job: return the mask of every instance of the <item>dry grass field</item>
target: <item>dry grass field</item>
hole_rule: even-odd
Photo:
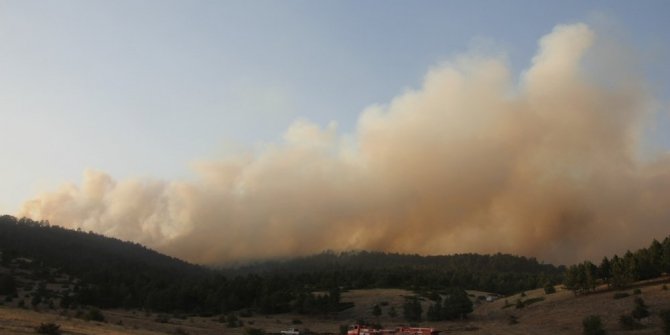
[[[658,315],[659,310],[670,308],[670,291],[662,289],[661,283],[640,287],[641,295],[634,295],[632,289],[626,290],[631,296],[614,300],[612,291],[574,297],[572,292],[559,289],[556,294],[546,295],[542,289],[525,292],[525,296],[517,295],[502,298],[492,302],[475,303],[475,310],[468,320],[453,322],[425,322],[420,325],[436,328],[447,334],[582,334],[581,320],[588,315],[600,315],[609,334],[662,334],[662,323]],[[58,310],[35,311],[0,305],[0,334],[36,334],[35,329],[41,323],[52,322],[60,325],[64,334],[242,334],[245,328],[229,328],[216,317],[205,318],[201,317],[177,318],[167,315],[149,314],[139,311],[103,310],[107,323],[80,320]],[[294,327],[321,333],[338,333],[340,325],[350,324],[362,319],[389,327],[406,324],[402,319],[402,304],[405,296],[413,295],[410,291],[395,289],[350,290],[342,294],[342,301],[353,301],[355,306],[334,316],[322,317],[310,317],[287,314],[266,316],[262,315],[241,318],[247,327],[261,328],[270,333],[277,333],[281,330]],[[631,312],[634,306],[633,299],[637,296],[643,298],[652,315],[643,321],[645,329],[630,331],[623,331],[618,324],[619,316]],[[527,300],[533,298],[545,298],[521,309],[514,307],[517,299]],[[382,307],[382,315],[377,318],[372,313],[372,308],[376,303]],[[518,319],[518,324],[509,324],[511,314]],[[473,298],[487,293],[469,291]],[[397,317],[389,316],[390,309],[395,309]],[[424,312],[430,302],[424,300]],[[301,324],[293,324],[299,320]]]

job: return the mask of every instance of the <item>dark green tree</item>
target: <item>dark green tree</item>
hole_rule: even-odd
[[[552,294],[556,293],[556,290],[553,284],[549,283],[546,283],[548,284],[545,284],[544,289],[545,294]]]
[[[420,322],[422,319],[422,314],[423,312],[421,304],[417,296],[407,297],[403,305],[403,315],[406,320],[410,322]]]
[[[16,294],[16,283],[14,278],[11,274],[7,273],[3,274],[0,274],[0,295],[12,295]]]
[[[670,335],[670,309],[665,309],[667,310],[662,310],[659,314],[660,317],[663,323],[663,333],[667,335]]]
[[[633,281],[633,277],[625,263],[623,259],[620,258],[615,254],[611,260],[612,274],[610,281],[611,287],[619,289],[624,288],[630,285]]]
[[[397,317],[397,313],[395,308],[394,306],[390,306],[389,310],[388,311],[388,316],[392,318],[393,318]]]
[[[635,305],[635,307],[631,314],[631,316],[637,320],[648,317],[650,314],[646,305],[643,299],[639,297],[636,297],[634,301]]]
[[[473,305],[467,294],[465,290],[458,288],[453,288],[449,290],[447,295],[443,301],[442,311],[443,315],[443,319],[447,320],[456,319],[463,319],[467,317],[473,310]]]
[[[381,317],[382,311],[381,307],[377,304],[375,304],[372,309],[372,312],[373,316],[377,317],[377,319],[380,315]]]
[[[603,327],[603,325],[600,317],[595,315],[591,315],[583,319],[582,323],[583,327],[583,333],[586,335],[605,335],[606,333]]]
[[[430,321],[438,321],[442,320],[443,317],[441,300],[431,305],[430,305],[428,309],[426,314],[426,318]]]
[[[608,258],[604,256],[598,268],[598,275],[608,286],[608,288],[610,284],[610,280],[612,276],[612,267],[610,262]]]

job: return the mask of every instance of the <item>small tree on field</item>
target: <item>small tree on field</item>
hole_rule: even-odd
[[[663,330],[664,334],[669,335],[670,335],[670,309],[660,311],[659,315],[663,322]]]
[[[416,296],[407,298],[403,306],[403,315],[406,320],[410,322],[416,322],[421,321],[422,317],[422,311],[423,313],[422,307],[420,302]]]
[[[373,306],[372,313],[374,316],[378,318],[382,313],[381,307],[377,304]]]
[[[544,291],[546,295],[556,293],[556,291],[555,287],[551,283],[547,283],[544,287]]]
[[[643,299],[639,297],[635,297],[635,307],[632,313],[631,312],[632,317],[638,320],[649,316],[650,314],[648,310],[648,308],[645,304]]]
[[[391,306],[388,311],[388,316],[392,318],[393,318],[397,317],[397,313],[395,307],[393,306]]]
[[[55,335],[61,335],[60,326],[54,323],[41,323],[40,326],[35,329],[36,332],[40,334]]]
[[[602,322],[600,317],[596,315],[592,315],[583,319],[583,333],[586,335],[602,335],[606,334],[606,333],[603,327]]]

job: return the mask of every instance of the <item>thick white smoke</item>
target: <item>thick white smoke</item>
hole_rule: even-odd
[[[651,113],[652,101],[641,80],[630,74],[636,72],[598,52],[598,38],[587,25],[558,26],[540,41],[540,48],[529,69],[517,81],[502,58],[468,55],[428,71],[422,88],[402,94],[386,105],[370,107],[361,114],[355,134],[341,135],[333,124],[323,128],[306,121],[297,121],[285,132],[284,139],[259,153],[197,163],[199,179],[195,182],[144,180],[115,180],[103,172],[87,171],[80,186],[69,185],[24,203],[21,215],[137,241],[187,260],[209,264],[309,254],[325,250],[367,249],[432,254],[463,252],[508,252],[534,256],[550,261],[569,262],[637,247],[667,235],[670,216],[670,157],[639,160],[641,132]],[[587,58],[599,66],[596,72],[584,65]]]

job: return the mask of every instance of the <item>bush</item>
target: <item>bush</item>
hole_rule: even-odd
[[[348,325],[344,324],[341,324],[339,327],[339,334],[342,335],[346,335],[348,331]]]
[[[16,293],[17,291],[17,287],[16,282],[12,275],[10,274],[1,274],[0,277],[0,295],[12,295]]]
[[[293,325],[298,325],[302,324],[302,321],[299,319],[293,319],[292,322]]]
[[[267,333],[262,329],[258,328],[247,327],[244,331],[244,335],[264,335]]]
[[[666,284],[662,285],[662,290],[668,290],[668,288]]]
[[[632,317],[638,320],[649,316],[650,314],[642,298],[636,297],[635,300],[635,308],[632,313]]]
[[[641,294],[641,290],[639,288],[635,288],[637,289],[634,289],[633,294],[635,295],[639,295]]]
[[[556,289],[555,288],[551,283],[548,283],[544,286],[544,290],[545,294],[549,295],[550,294],[556,293]]]
[[[619,317],[619,324],[623,330],[632,330],[641,329],[643,328],[641,323],[637,322],[632,316],[628,315],[623,315]]]
[[[546,299],[543,297],[537,297],[535,298],[531,298],[524,301],[523,302],[524,306],[528,306],[532,304],[538,302],[543,301]]]
[[[664,334],[669,335],[670,335],[670,309],[667,309],[660,312],[659,315],[663,322],[663,330]]]
[[[642,325],[633,318],[632,316],[628,315],[621,315],[619,319],[619,325],[625,330],[632,330],[641,329]]]
[[[627,298],[625,297],[631,296],[628,293],[624,292],[618,292],[614,294],[613,298],[616,299]]]
[[[422,312],[423,312],[421,304],[417,297],[410,297],[405,299],[403,306],[403,315],[405,319],[409,322],[420,322],[422,318]]]
[[[520,299],[518,299],[515,306],[516,309],[521,309],[525,307],[525,306],[522,300]]]
[[[518,319],[517,317],[513,315],[509,315],[508,318],[508,324],[511,325],[518,324],[519,322],[518,323]]]
[[[180,327],[177,327],[174,332],[174,334],[179,335],[189,335],[189,332],[184,329]]]
[[[592,315],[583,319],[582,323],[583,325],[583,333],[586,335],[602,335],[607,334],[603,328],[602,322],[600,317],[596,315]]]
[[[40,334],[57,335],[61,335],[60,326],[54,323],[41,323],[39,327],[36,328],[36,332]]]
[[[229,314],[226,318],[226,325],[228,328],[232,328],[241,327],[243,324],[241,320],[239,320],[235,314]]]
[[[105,322],[106,318],[105,320],[104,314],[98,309],[96,308],[92,308],[88,310],[88,312],[84,315],[84,319],[88,321],[92,321]]]
[[[169,321],[169,317],[166,315],[158,315],[154,320],[155,322],[162,323],[168,323]]]
[[[397,313],[394,306],[390,306],[389,310],[388,311],[388,316],[392,318],[393,318],[397,317]]]

